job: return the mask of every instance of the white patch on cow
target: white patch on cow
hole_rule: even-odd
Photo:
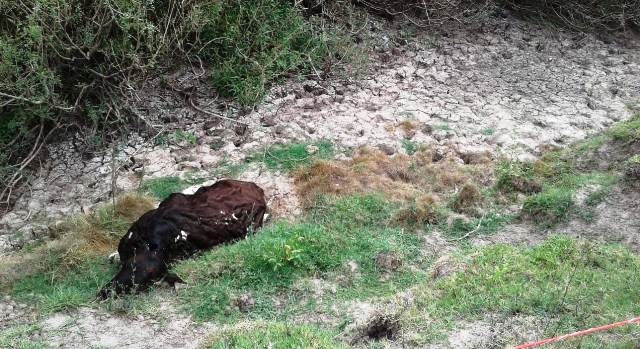
[[[238,220],[238,219],[235,215],[235,213],[232,213],[232,217],[234,220]]]
[[[133,233],[131,230],[128,235],[127,239],[131,239]]]
[[[222,215],[224,215],[225,212],[221,210],[220,213]]]
[[[108,256],[108,261],[109,259],[110,263],[116,263],[120,261],[120,257],[118,251],[115,251]]]
[[[184,231],[181,230],[179,235],[176,236],[175,241],[176,242],[180,241],[178,240],[187,241],[188,233]]]

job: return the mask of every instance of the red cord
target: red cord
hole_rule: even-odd
[[[636,317],[628,320],[623,321],[601,326],[587,329],[564,335],[539,341],[522,344],[513,349],[524,349],[538,347],[543,345],[558,342],[570,338],[582,336],[593,333],[598,332],[604,331],[612,328],[624,326],[629,324],[636,323],[640,322],[640,317]]]

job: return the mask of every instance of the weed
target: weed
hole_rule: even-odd
[[[496,131],[494,128],[488,127],[489,128],[484,128],[481,132],[482,135],[489,136],[493,135]]]
[[[192,132],[187,132],[182,130],[178,130],[174,132],[168,137],[176,144],[185,143],[192,146],[197,144],[197,136]]]
[[[528,197],[522,207],[522,213],[533,219],[540,225],[546,227],[550,227],[565,219],[574,205],[573,192],[567,188],[557,187],[552,187],[545,190],[538,194]]]
[[[452,219],[435,226],[440,230],[445,232],[446,235],[456,239],[465,238],[471,238],[475,236],[491,234],[496,232],[505,225],[513,220],[513,217],[509,215],[503,215],[495,213],[490,213],[480,218],[468,219],[464,219],[460,217],[452,217]]]
[[[346,346],[332,339],[334,335],[324,330],[307,325],[290,325],[282,323],[264,323],[254,323],[238,328],[232,327],[221,331],[208,339],[208,344],[203,347],[214,349],[225,349],[229,348],[246,349],[259,347],[264,348],[270,347],[282,349],[306,348],[319,349],[346,348]]]
[[[1,329],[0,332],[0,347],[7,348],[34,349],[46,348],[48,347],[44,341],[33,341],[27,338],[28,336],[41,329],[39,325],[19,325]]]
[[[254,156],[253,159],[263,160],[267,167],[271,169],[290,171],[294,170],[302,166],[307,165],[317,159],[328,159],[333,156],[334,150],[332,144],[328,141],[322,141],[315,143],[297,143],[285,145],[275,145],[266,149],[263,154]]]
[[[470,183],[466,183],[460,190],[455,197],[451,206],[454,211],[461,213],[474,212],[474,207],[482,201],[482,195],[478,187]]]
[[[535,179],[532,164],[512,161],[501,161],[496,168],[496,186],[499,190],[506,191],[516,191],[526,193],[533,193],[541,191],[541,184]]]
[[[423,226],[429,224],[436,224],[442,220],[445,215],[444,208],[440,206],[432,195],[423,195],[410,202],[407,206],[399,210],[396,214],[396,221],[410,227],[413,226]]]
[[[615,140],[626,142],[635,141],[640,140],[640,113],[628,120],[618,123],[609,129],[608,134]]]
[[[147,180],[143,182],[140,188],[140,192],[146,193],[152,195],[160,200],[166,199],[170,194],[182,191],[184,189],[188,186],[188,183],[185,183],[181,178],[177,177],[167,176],[169,177],[160,177]]]
[[[640,154],[638,154],[631,157],[627,160],[625,162],[623,168],[624,166],[624,173],[627,178],[635,179],[639,179],[640,177]]]
[[[402,145],[405,151],[408,155],[414,155],[418,149],[418,145],[413,141],[407,139],[403,139],[405,140],[402,140]]]

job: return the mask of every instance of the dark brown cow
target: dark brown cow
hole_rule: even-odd
[[[199,251],[207,250],[217,245],[237,240],[245,237],[249,231],[261,227],[266,209],[266,204],[263,190],[254,183],[231,180],[221,180],[210,186],[200,188],[192,195],[174,193],[162,202],[159,207],[146,213],[137,220],[120,240],[118,250],[121,262],[121,271],[99,292],[98,297],[104,299],[111,295],[144,290],[153,282],[164,280],[171,284],[181,281],[178,277],[168,272],[169,265],[176,260],[188,257]]]

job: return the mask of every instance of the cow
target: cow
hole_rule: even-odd
[[[250,232],[262,227],[267,207],[263,190],[254,183],[234,180],[221,180],[210,186],[201,187],[192,195],[174,193],[160,203],[158,208],[147,212],[135,222],[120,240],[117,252],[120,258],[121,268],[114,278],[99,291],[98,298],[104,299],[126,293],[144,291],[155,282],[164,281],[172,285],[183,281],[177,276],[167,270],[173,262],[193,256],[197,252],[208,250],[218,245],[233,242],[243,238]]]

